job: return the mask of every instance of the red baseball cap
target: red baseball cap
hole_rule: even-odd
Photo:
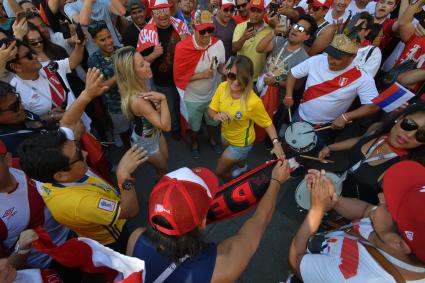
[[[329,9],[331,6],[333,1],[331,0],[308,0],[307,3],[309,4],[313,4],[313,6],[320,7],[325,7]]]
[[[169,4],[167,0],[149,0],[149,7],[151,10],[160,9],[169,8],[173,6],[173,4]]]
[[[249,8],[256,8],[260,10],[265,10],[265,7],[264,0],[250,0],[249,4]]]
[[[232,7],[236,6],[235,1],[236,0],[219,0],[218,2],[218,6],[221,7],[225,8]]]
[[[193,230],[200,225],[206,216],[210,206],[210,202],[218,190],[218,179],[213,172],[206,168],[199,167],[191,170],[186,167],[184,167],[167,174],[161,178],[159,182],[155,185],[149,199],[149,222],[155,229],[165,234],[173,236],[177,236],[185,234]],[[156,224],[152,221],[155,216],[162,216],[172,225],[171,229]]]
[[[214,28],[213,17],[213,15],[207,10],[202,10],[204,11],[198,10],[194,13],[192,22],[194,29],[199,31],[204,30],[208,28]]]
[[[4,154],[7,153],[7,149],[4,143],[2,143],[4,142],[0,140],[0,154]]]
[[[425,203],[425,167],[417,162],[407,160],[396,163],[388,169],[384,176],[383,185],[384,196],[386,205],[404,240],[411,249],[413,254],[421,261],[425,263],[425,219],[423,216],[423,207]]]

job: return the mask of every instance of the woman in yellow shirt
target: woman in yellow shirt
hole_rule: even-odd
[[[284,153],[278,138],[276,130],[260,98],[252,91],[253,81],[253,63],[247,56],[239,55],[235,60],[227,75],[227,81],[220,84],[213,97],[209,107],[209,115],[216,121],[221,122],[222,140],[225,150],[218,160],[216,174],[226,181],[231,179],[231,170],[235,165],[239,166],[236,171],[246,170],[246,158],[253,145],[255,138],[254,123],[264,128],[269,137],[273,142],[273,148],[271,152],[278,157],[283,157]]]

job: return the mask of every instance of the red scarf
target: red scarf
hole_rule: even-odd
[[[51,72],[50,71],[47,66],[42,68],[45,71],[49,85],[51,95],[52,103],[52,109],[54,108],[61,107],[63,102],[66,98],[65,91],[60,81],[55,73]]]

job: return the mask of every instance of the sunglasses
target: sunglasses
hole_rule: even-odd
[[[16,113],[20,110],[21,104],[21,98],[19,94],[17,93],[13,93],[15,94],[17,98],[16,101],[11,104],[8,108],[4,109],[0,109],[0,113],[2,112],[6,112],[10,111]]]
[[[297,24],[293,24],[292,26],[292,30],[293,29],[300,32],[306,32],[306,28],[304,26]]]
[[[226,7],[228,8],[224,8],[223,11],[226,13],[230,13],[228,12],[234,13],[235,11],[235,7]]]
[[[248,3],[247,2],[239,5],[236,5],[236,7],[237,9],[246,8]]]
[[[415,135],[416,140],[421,143],[425,143],[425,131],[421,130],[423,131],[417,130],[419,129],[419,125],[413,120],[408,118],[403,118],[405,119],[401,120],[400,127],[403,131],[409,132],[413,131],[417,131]]]
[[[29,60],[33,60],[34,58],[34,53],[30,51],[28,51],[21,57],[17,57],[16,60],[18,60],[26,58]]]
[[[206,33],[211,34],[214,32],[214,28],[210,28],[212,27],[208,28],[207,28],[199,31],[200,36],[201,35],[205,35]]]
[[[250,8],[250,12],[253,13],[258,13],[258,14],[263,12],[264,11],[256,8]]]
[[[236,80],[237,78],[235,73],[230,72],[227,74],[227,78],[232,81]]]
[[[34,47],[38,45],[43,43],[43,42],[42,38],[41,40],[30,42],[27,43],[31,46],[35,46]]]

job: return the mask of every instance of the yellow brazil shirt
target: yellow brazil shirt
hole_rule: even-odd
[[[46,183],[39,183],[38,188],[42,195],[44,201],[55,219],[60,223],[76,233],[79,236],[90,238],[99,242],[104,245],[114,243],[119,237],[126,221],[125,219],[118,219],[120,212],[120,197],[116,189],[89,170],[82,179],[74,183],[62,183],[58,184]]]
[[[237,53],[239,55],[244,55],[248,57],[252,60],[254,67],[254,76],[253,78],[255,82],[262,71],[264,67],[266,61],[267,53],[260,53],[255,50],[259,42],[268,34],[273,30],[269,26],[264,23],[263,27],[258,30],[253,37],[245,41],[242,47]],[[237,42],[242,36],[247,26],[247,22],[242,22],[236,26],[235,30],[234,30],[232,42]]]
[[[248,95],[247,103],[242,103],[241,99],[233,99],[229,93],[226,93],[226,89],[229,83],[225,82],[222,82],[217,89],[213,97],[209,107],[216,112],[226,112],[230,114],[231,118],[231,122],[226,122],[221,125],[222,134],[227,141],[232,145],[239,146],[247,146],[254,142],[255,138],[254,123],[261,127],[265,128],[272,125],[272,120],[266,111],[260,98],[252,91]]]

